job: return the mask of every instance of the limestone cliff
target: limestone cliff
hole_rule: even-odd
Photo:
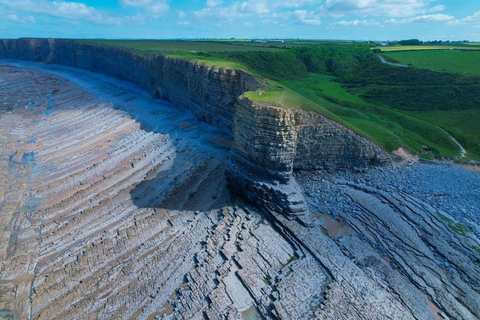
[[[370,141],[356,134],[350,130],[336,122],[335,122],[316,112],[297,109],[292,111],[294,115],[294,129],[296,133],[296,149],[293,166],[295,170],[330,169],[330,170],[341,169],[363,168],[369,165],[380,165],[390,161],[390,157],[380,148]]]
[[[276,211],[280,210],[290,218],[296,217],[305,223],[309,222],[305,201],[292,174],[294,170],[331,169],[344,169],[361,168],[370,165],[379,165],[389,161],[390,157],[376,145],[339,124],[315,112],[276,106],[259,106],[245,98],[239,97],[236,112],[234,116],[234,143],[231,155],[228,177],[232,191],[260,204],[270,210]]]
[[[0,58],[18,59],[70,66],[110,75],[138,84],[156,97],[171,101],[175,104],[191,111],[196,117],[205,122],[226,129],[230,129],[234,112],[237,97],[246,91],[256,90],[261,84],[252,76],[242,71],[212,67],[186,60],[158,55],[144,54],[125,49],[71,40],[57,39],[19,39],[17,40],[0,40]]]
[[[163,56],[143,54],[125,49],[71,40],[53,39],[20,39],[16,40],[0,40],[0,58],[19,59],[72,66],[114,76],[140,85],[156,97],[163,98],[191,111],[198,119],[218,127],[233,131],[234,141],[227,173],[230,187],[233,192],[244,197],[260,207],[282,213],[291,218],[298,217],[305,222],[307,211],[305,201],[292,175],[293,170],[329,169],[362,167],[386,162],[389,158],[380,148],[337,123],[315,112],[276,106],[258,106],[241,95],[245,92],[258,89],[261,85],[253,76],[241,71],[206,66],[195,62]]]
[[[307,207],[304,199],[292,175],[294,159],[296,154],[297,134],[294,128],[294,113],[289,109],[272,106],[256,106],[247,99],[240,97],[238,101],[237,109],[234,119],[234,141],[227,176],[229,183],[233,192],[261,205],[266,209],[286,214],[290,218],[297,217],[306,222]]]

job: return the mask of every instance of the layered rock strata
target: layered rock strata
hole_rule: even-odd
[[[256,106],[246,99],[240,98],[234,120],[234,144],[232,150],[228,173],[229,184],[234,193],[245,197],[252,202],[261,200],[261,205],[268,210],[276,212],[283,212],[291,218],[298,217],[304,221],[308,212],[304,199],[292,175],[297,141],[296,132],[293,126],[294,122],[294,115],[291,110],[279,107],[270,106],[264,107]]]
[[[252,201],[262,201],[263,206],[273,212],[284,212],[290,218],[298,218],[304,223],[310,223],[310,219],[304,198],[292,174],[294,170],[331,169],[349,169],[382,164],[389,162],[389,157],[377,146],[335,122],[315,112],[276,106],[259,106],[240,96],[234,118],[234,142],[231,154],[228,176],[233,192],[242,195]]]
[[[268,210],[279,211],[292,218],[306,216],[308,211],[305,201],[292,175],[294,169],[342,168],[346,169],[387,162],[389,157],[371,142],[316,112],[285,108],[281,106],[256,106],[249,100],[241,97],[244,92],[258,89],[262,85],[253,76],[241,71],[210,67],[190,61],[162,56],[148,55],[124,49],[78,41],[55,39],[0,40],[0,58],[19,59],[71,66],[114,76],[137,84],[146,89],[154,96],[168,100],[191,111],[199,120],[224,129],[233,130],[234,138],[231,161],[228,167],[230,188],[237,194]]]
[[[113,76],[136,84],[147,90],[155,97],[165,99],[189,110],[201,121],[223,128],[230,128],[235,110],[235,105],[237,97],[244,92],[254,90],[260,87],[260,83],[253,77],[242,71],[211,67],[186,60],[159,55],[144,54],[129,50],[79,41],[59,39],[19,39],[17,40],[0,40],[0,58],[16,59],[64,65],[88,70]]]

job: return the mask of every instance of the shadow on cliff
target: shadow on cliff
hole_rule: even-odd
[[[229,203],[230,199],[230,194],[227,187],[225,176],[226,158],[204,159],[200,156],[195,157],[190,155],[177,154],[176,159],[169,164],[159,165],[162,167],[166,167],[157,172],[151,170],[145,179],[137,185],[130,192],[131,198],[135,205],[140,208],[161,208],[169,210],[204,211],[221,208]]]
[[[140,127],[143,131],[161,134],[172,144],[172,148],[165,152],[165,161],[149,171],[142,181],[135,186],[130,192],[133,203],[140,208],[159,208],[171,210],[204,211],[221,208],[230,202],[230,193],[227,187],[225,172],[229,153],[233,140],[229,133],[200,122],[187,112],[181,109],[173,110],[173,114],[169,110],[163,114],[169,120],[164,123],[156,122],[154,127],[151,120],[145,121],[136,114],[126,109],[120,107],[117,109],[128,112],[130,116],[140,123]],[[164,104],[167,102],[156,99],[155,103]],[[155,115],[162,114],[161,110],[156,110]],[[168,103],[169,108],[176,108]]]
[[[73,82],[95,96],[106,102],[102,107],[120,110],[127,117],[135,120],[143,131],[163,135],[158,137],[160,145],[171,145],[163,151],[166,161],[150,169],[142,181],[134,186],[130,193],[131,199],[138,208],[163,208],[169,210],[178,210],[201,211],[220,208],[229,202],[230,196],[226,183],[225,170],[229,152],[234,138],[231,133],[199,121],[192,113],[163,100],[155,99],[147,92],[134,84],[87,71],[63,66],[14,61],[13,65],[21,68],[25,67],[39,71],[57,75]],[[48,106],[45,115],[69,111],[65,104],[55,105],[55,97],[47,97]],[[137,171],[134,162],[131,169]],[[155,150],[164,150],[160,147]]]

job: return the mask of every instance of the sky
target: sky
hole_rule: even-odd
[[[97,0],[79,0],[75,1],[59,0],[0,0],[0,38],[37,37],[78,38],[147,39],[222,38],[290,38],[317,39],[382,40],[397,40],[415,38],[423,40],[463,40],[480,41],[480,0],[239,0]]]

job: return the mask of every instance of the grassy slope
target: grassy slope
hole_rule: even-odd
[[[113,46],[147,52],[161,52],[184,51],[209,52],[230,52],[253,51],[271,51],[285,49],[282,47],[290,47],[292,45],[271,43],[248,43],[244,41],[234,40],[236,41],[187,41],[165,40],[83,40],[93,43]]]
[[[441,50],[443,51],[417,51],[391,52],[384,55],[401,63],[417,68],[460,74],[473,75],[480,76],[480,51]],[[408,112],[408,114],[435,124],[443,128],[449,132],[470,152],[468,156],[478,161],[480,161],[480,123],[480,107],[475,109],[456,111],[458,110],[448,110],[414,111]]]
[[[410,112],[408,113],[420,119],[424,119],[443,128],[452,134],[464,147],[467,151],[467,157],[480,162],[480,110],[460,110],[432,111],[426,111]]]
[[[392,52],[415,51],[420,51],[443,50],[452,50],[456,49],[463,50],[472,50],[470,51],[480,50],[479,46],[473,45],[465,45],[452,45],[448,46],[444,45],[430,45],[408,46],[402,46],[400,45],[396,46],[376,47],[376,49],[380,49],[383,52]]]
[[[267,52],[278,51],[283,51],[288,48],[298,45],[294,43],[286,44],[278,43],[252,43],[251,40],[229,40],[207,41],[199,41],[155,40],[79,40],[82,41],[103,45],[118,47],[136,51],[145,54],[160,54],[199,62],[211,66],[241,70],[254,73],[243,64],[237,62],[227,58],[228,53],[251,51],[263,51]]]
[[[390,152],[400,147],[416,153],[422,151],[424,145],[434,148],[440,152],[442,156],[451,157],[458,155],[458,147],[439,129],[434,125],[388,107],[382,107],[368,103],[359,97],[350,93],[342,87],[340,83],[334,81],[334,77],[322,75],[312,75],[305,79],[282,82],[296,92],[315,101],[319,101],[324,108],[355,128],[365,133],[381,147]]]

